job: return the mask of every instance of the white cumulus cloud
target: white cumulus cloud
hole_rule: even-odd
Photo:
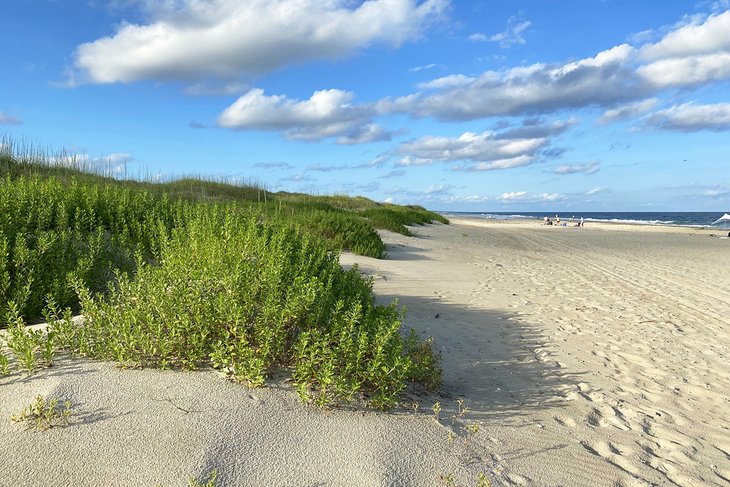
[[[490,116],[544,113],[566,108],[578,108],[594,104],[608,106],[633,100],[650,92],[651,86],[636,76],[633,70],[627,63],[634,53],[634,47],[624,44],[587,58],[574,62],[552,65],[538,64],[501,71],[488,71],[476,77],[452,75],[434,80],[420,86],[431,88],[444,88],[434,93],[417,93],[382,103],[383,110],[408,113],[420,117],[433,117],[443,120],[471,120]]]
[[[730,78],[730,10],[704,18],[700,17],[693,17],[690,23],[679,27],[669,33],[656,43],[644,45],[639,52],[640,58],[648,63],[638,68],[638,73],[658,88],[690,86]]]
[[[511,17],[508,22],[508,26],[503,32],[490,36],[488,40],[494,42],[498,42],[502,48],[507,48],[515,44],[525,44],[526,42],[523,36],[524,32],[533,24],[527,20],[522,20],[518,17]]]
[[[349,0],[209,0],[177,0],[151,6],[149,23],[143,24],[122,23],[112,35],[78,46],[74,55],[74,65],[83,81],[94,83],[131,82],[144,79],[165,80],[203,80],[211,78],[231,79],[265,73],[289,64],[318,59],[336,59],[376,43],[384,43],[396,46],[420,36],[428,24],[440,18],[449,7],[449,0],[371,0],[354,5]]]
[[[524,191],[520,191],[518,192],[508,192],[504,193],[498,197],[498,199],[505,200],[512,200],[524,198],[527,194],[528,193]]]
[[[468,36],[468,40],[476,42],[484,42],[489,40],[488,36],[482,33],[474,33]]]
[[[556,193],[549,193],[535,194],[524,191],[517,191],[513,192],[507,192],[502,194],[495,199],[507,203],[531,203],[552,202],[565,200],[566,196]]]
[[[475,81],[475,78],[459,74],[454,75],[450,75],[432,80],[430,81],[421,83],[416,86],[421,89],[441,89],[462,86],[467,85]]]
[[[726,131],[730,130],[730,103],[721,103],[715,104],[699,105],[692,103],[679,104],[666,109],[657,111],[648,117],[648,124],[662,129],[689,132],[705,130],[714,131]]]
[[[495,116],[525,115],[551,113],[562,110],[597,106],[606,109],[598,123],[607,123],[643,114],[652,109],[656,102],[653,97],[666,90],[692,88],[709,83],[730,80],[730,10],[712,15],[699,15],[667,30],[665,35],[656,42],[635,46],[622,44],[600,52],[594,56],[575,61],[548,64],[540,63],[496,71],[491,70],[475,76],[453,73],[417,85],[421,91],[397,98],[384,100],[378,105],[383,112],[406,113],[416,117],[431,117],[445,121],[463,121]],[[475,35],[473,39],[483,39],[483,35]]]
[[[508,169],[530,165],[534,162],[535,158],[531,155],[521,155],[513,157],[493,160],[489,162],[482,162],[472,166],[461,167],[459,166],[455,167],[456,170],[477,171],[486,171]]]
[[[587,163],[579,164],[575,164],[561,165],[553,169],[554,173],[563,175],[570,174],[582,173],[589,174],[594,174],[600,170],[599,163],[600,162],[595,161]]]
[[[651,60],[713,54],[719,52],[730,52],[730,10],[720,14],[712,15],[705,19],[698,17],[694,18],[689,24],[680,27],[670,32],[656,43],[646,45],[641,48],[640,54],[642,58]]]
[[[401,166],[412,166],[454,162],[467,164],[457,166],[453,169],[469,171],[482,171],[512,168],[529,165],[536,161],[539,152],[549,146],[552,137],[562,133],[574,124],[575,120],[548,122],[537,119],[527,119],[521,126],[507,129],[502,131],[466,132],[457,137],[449,137],[429,135],[403,143],[393,151],[402,156],[395,164]]]
[[[658,104],[659,100],[656,98],[651,98],[641,101],[622,105],[606,110],[598,120],[598,124],[605,124],[628,119],[641,115],[653,109]]]
[[[281,131],[289,139],[314,141],[330,137],[338,137],[338,143],[351,144],[383,140],[389,140],[391,134],[371,121],[375,111],[370,105],[355,105],[351,103],[354,97],[353,93],[334,89],[317,91],[307,100],[292,99],[282,95],[267,96],[262,89],[252,89],[238,99],[221,113],[218,119],[218,126],[240,130]]]
[[[722,80],[730,78],[730,52],[707,55],[663,59],[638,68],[638,73],[645,79],[653,84],[658,89],[674,87],[678,88],[704,84],[709,82]]]
[[[486,131],[482,133],[465,132],[460,137],[425,136],[416,140],[404,143],[398,148],[398,152],[407,156],[399,161],[398,165],[417,165],[430,164],[434,162],[453,162],[458,161],[481,162],[492,162],[522,156],[530,157],[539,149],[545,146],[548,142],[547,138],[525,139],[497,139],[493,132]]]

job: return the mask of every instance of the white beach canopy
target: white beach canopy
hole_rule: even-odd
[[[726,213],[724,215],[714,222],[711,224],[714,225],[720,223],[726,223],[730,224],[730,214]]]

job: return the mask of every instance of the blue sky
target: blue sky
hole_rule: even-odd
[[[130,175],[152,177],[189,174],[258,182],[270,189],[325,194],[363,195],[376,200],[420,204],[435,210],[506,211],[730,211],[730,0],[696,1],[563,0],[557,1],[355,0],[5,0],[0,19],[0,52],[4,67],[0,82],[0,133],[15,141],[30,141]]]

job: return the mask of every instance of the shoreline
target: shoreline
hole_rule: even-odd
[[[487,226],[494,224],[499,225],[508,225],[538,227],[550,229],[599,230],[609,230],[635,232],[649,232],[715,236],[719,237],[728,236],[730,229],[716,228],[705,226],[673,225],[667,224],[647,224],[588,220],[584,220],[584,227],[576,227],[577,221],[567,220],[560,221],[567,226],[557,225],[545,225],[541,219],[519,218],[501,220],[464,215],[445,215],[451,221],[469,225],[478,226],[483,223]]]
[[[621,220],[611,221],[613,220],[594,219],[584,218],[586,224],[611,225],[623,225],[642,228],[646,227],[651,228],[685,228],[695,230],[715,230],[720,233],[726,232],[730,232],[730,227],[714,227],[710,224],[701,225],[687,224],[663,223],[657,223]],[[537,222],[542,225],[543,223],[543,217],[537,216],[528,216],[504,215],[506,218],[495,218],[477,215],[478,214],[468,214],[448,212],[436,212],[452,220],[473,220],[495,222]],[[570,227],[580,221],[580,216],[577,218],[569,218],[561,219],[561,223],[567,223]],[[546,215],[552,219],[552,215]],[[553,223],[553,226],[560,226]],[[491,213],[483,213],[488,215]]]

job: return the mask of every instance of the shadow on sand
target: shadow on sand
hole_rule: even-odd
[[[423,337],[434,336],[435,345],[442,354],[444,377],[444,385],[438,393],[426,396],[414,396],[414,400],[420,400],[422,408],[430,408],[435,400],[441,401],[444,415],[458,413],[457,399],[463,399],[471,418],[480,420],[499,419],[503,421],[530,414],[531,410],[551,408],[564,403],[566,394],[575,388],[581,374],[566,373],[550,356],[546,338],[537,328],[522,321],[518,315],[449,304],[435,298],[378,294],[378,302],[388,303],[395,299],[408,310],[403,324],[406,329],[413,327]]]
[[[387,256],[385,260],[394,261],[405,261],[428,260],[433,260],[426,255],[427,250],[422,248],[416,247],[411,245],[407,246],[400,244],[389,244],[386,249]]]

